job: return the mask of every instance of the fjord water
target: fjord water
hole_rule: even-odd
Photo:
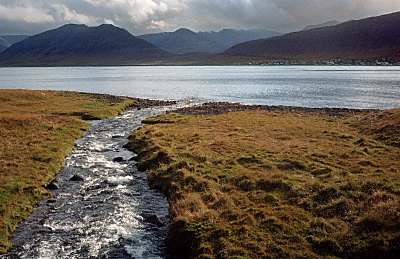
[[[393,108],[400,107],[400,67],[376,66],[197,66],[161,66],[149,67],[63,67],[41,68],[0,68],[0,88],[15,88],[69,90],[100,93],[106,93],[156,99],[197,99],[201,100],[238,102],[248,104],[301,106],[308,107],[336,107],[359,108]]]

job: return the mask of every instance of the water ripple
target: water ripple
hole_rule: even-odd
[[[142,119],[177,107],[158,108],[129,111],[114,119],[93,122],[89,131],[83,138],[77,141],[75,149],[65,162],[65,166],[57,178],[60,188],[53,192],[53,198],[41,202],[30,217],[26,221],[19,225],[13,240],[17,247],[5,257],[7,258],[163,258],[163,241],[167,235],[168,213],[168,204],[165,197],[149,188],[145,173],[138,171],[135,164],[130,158],[135,155],[122,147],[128,142],[127,138],[134,129],[140,126]],[[145,221],[148,215],[157,216],[164,226],[157,226]]]

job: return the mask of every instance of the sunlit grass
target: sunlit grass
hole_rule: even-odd
[[[136,131],[131,138],[131,147],[139,152],[139,168],[150,170],[150,180],[152,185],[168,195],[170,202],[170,211],[174,222],[169,241],[170,249],[200,258],[271,258],[364,257],[395,256],[399,250],[400,226],[400,150],[398,146],[400,123],[400,110],[352,114],[335,116],[317,112],[251,111],[202,116],[171,114],[148,120],[145,127]]]

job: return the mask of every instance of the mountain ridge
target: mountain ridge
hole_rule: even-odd
[[[6,49],[10,46],[27,38],[29,36],[25,35],[0,35],[0,53]]]
[[[230,47],[240,43],[255,39],[268,38],[274,36],[281,35],[277,32],[265,30],[245,30],[223,29],[219,31],[201,32],[195,32],[186,28],[181,28],[171,32],[165,32],[142,35],[138,37],[151,43],[160,48],[172,53],[177,54],[202,53],[221,53]]]
[[[66,61],[86,64],[101,62],[109,63],[141,59],[160,58],[169,56],[170,54],[145,41],[134,36],[124,29],[107,24],[105,24],[95,27],[91,27],[80,24],[67,24],[60,27],[30,37],[13,45],[0,54],[0,64],[20,63],[29,62],[57,63]]]
[[[387,58],[399,60],[400,52],[400,31],[398,27],[400,23],[400,12],[394,13],[357,20],[350,21],[334,26],[312,29],[313,30],[295,32],[269,39],[252,41],[237,45],[227,50],[224,54],[232,56],[262,57],[266,59],[286,59],[290,60],[297,59],[301,60],[314,59],[318,60],[323,59],[375,59]]]
[[[209,53],[210,49],[215,49],[221,48],[218,37],[228,45],[235,41],[264,32],[243,30],[225,29],[215,32],[196,32],[182,27],[174,32],[154,34],[163,36],[162,42],[169,37],[169,44],[176,44],[178,55],[173,53],[148,42],[141,37],[135,37],[124,29],[105,24],[95,27],[89,27],[85,25],[69,24],[30,37],[13,45],[2,52],[0,47],[0,66],[41,66],[98,65],[212,65],[235,64],[400,64],[400,32],[397,28],[400,23],[400,12],[346,22],[336,25],[295,32],[266,39],[250,41],[233,46],[221,53]],[[199,46],[189,45],[197,42]]]
[[[318,24],[314,24],[306,26],[301,30],[304,31],[320,28],[332,26],[335,26],[341,23],[342,22],[340,22],[336,20],[330,20],[332,21],[328,21]]]

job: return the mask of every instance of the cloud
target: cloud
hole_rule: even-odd
[[[334,19],[342,21],[400,10],[400,0],[260,0],[56,0],[0,0],[0,33],[35,33],[67,23],[82,23],[92,25],[104,23],[111,23],[123,27],[136,34],[165,30],[173,30],[183,26],[196,30],[216,30],[227,27],[242,28],[267,28],[282,31],[288,31],[300,29],[306,25],[319,23]]]
[[[50,7],[54,10],[53,14],[55,18],[55,20],[62,22],[71,23],[75,23],[91,25],[96,23],[97,22],[97,18],[93,17],[80,13],[77,11],[72,9],[72,10],[65,5],[63,4],[54,4]]]
[[[54,18],[44,10],[38,9],[34,7],[30,6],[10,6],[12,7],[4,6],[0,5],[0,19],[6,21],[12,21],[19,22],[19,21],[23,22],[36,24],[39,23],[45,23],[54,22]]]

